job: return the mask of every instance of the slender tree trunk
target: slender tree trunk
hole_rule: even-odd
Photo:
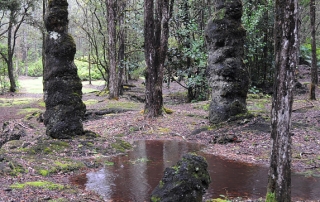
[[[123,81],[125,65],[124,63],[125,57],[125,31],[124,24],[125,14],[126,0],[121,0],[120,3],[119,11],[122,12],[119,19],[119,25],[120,29],[119,38],[119,47],[118,56],[119,70],[118,83],[119,95],[123,95]]]
[[[45,42],[46,34],[44,26],[42,30],[41,29],[42,35],[42,62],[43,70],[43,74],[44,76],[45,68]],[[43,13],[42,11],[43,17],[43,22],[45,21],[46,9],[47,0],[43,0],[42,5],[43,3],[42,7],[43,5]]]
[[[12,38],[13,26],[13,22],[12,22],[14,18],[13,13],[13,11],[10,11],[10,16],[8,30],[8,37],[7,41],[8,49],[8,62],[7,60],[8,75],[10,82],[10,92],[15,92],[16,90],[16,84],[14,76],[13,63],[13,55],[14,53],[12,47]]]
[[[318,75],[317,64],[316,45],[316,38],[315,17],[316,13],[315,4],[315,0],[310,0],[310,15],[311,33],[311,48],[312,53],[311,72],[311,78],[310,93],[309,98],[312,100],[316,100],[316,92],[315,94],[316,87],[318,84]]]
[[[291,122],[291,117],[293,98],[292,90],[294,77],[294,69],[296,66],[297,61],[296,54],[296,31],[295,22],[296,20],[294,0],[275,0],[275,7],[275,65],[276,69],[274,85],[274,93],[272,103],[271,121],[272,129],[271,135],[273,147],[271,154],[270,167],[268,177],[268,184],[267,201],[287,202],[291,201],[291,136],[290,132]]]
[[[145,48],[145,58],[147,66],[146,75],[146,99],[145,108],[144,112],[147,117],[156,117],[162,115],[163,101],[162,92],[162,88],[164,65],[165,60],[168,47],[169,27],[169,20],[172,14],[172,6],[174,2],[173,0],[158,0],[156,3],[156,8],[154,8],[154,0],[144,0],[144,26]]]
[[[118,99],[119,95],[118,84],[117,63],[116,56],[116,24],[115,20],[117,1],[115,0],[107,0],[107,5],[108,13],[107,11],[108,29],[108,36],[109,42],[108,46],[109,64],[109,83],[108,81],[109,87],[109,99]]]
[[[88,54],[88,62],[89,76],[89,84],[91,85],[92,84],[91,71],[91,49]]]

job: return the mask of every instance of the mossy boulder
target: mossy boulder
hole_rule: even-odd
[[[178,161],[176,165],[165,169],[163,178],[159,183],[157,187],[153,190],[150,201],[154,202],[158,201],[165,202],[186,202],[184,201],[193,202],[202,202],[202,197],[206,190],[209,186],[211,179],[209,174],[207,170],[208,165],[206,161],[203,157],[192,154],[185,154],[180,161]]]
[[[26,135],[26,133],[22,126],[17,123],[16,123],[12,121],[7,121],[5,122],[4,122],[1,129],[0,130],[0,148],[6,143],[13,140],[19,140],[21,137]]]

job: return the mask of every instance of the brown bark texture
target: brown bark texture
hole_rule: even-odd
[[[274,193],[275,201],[283,202],[291,201],[291,136],[290,132],[291,122],[291,117],[293,98],[292,87],[293,89],[294,71],[297,59],[296,56],[296,16],[294,0],[276,0],[275,4],[275,63],[276,71],[274,85],[274,92],[272,102],[271,122],[272,128],[271,135],[273,147],[271,152],[270,167],[268,175],[268,193],[267,198]]]
[[[109,66],[109,83],[108,81],[109,87],[109,99],[118,99],[119,95],[118,84],[117,63],[116,52],[116,21],[115,23],[116,17],[116,11],[117,1],[113,0],[107,0],[107,7],[108,33],[108,42],[109,42],[108,46]]]
[[[316,100],[316,96],[315,89],[316,91],[316,86],[318,83],[318,75],[317,64],[316,45],[316,28],[315,21],[316,13],[315,4],[315,0],[310,0],[310,15],[311,41],[312,62],[311,63],[311,83],[310,92],[309,96],[310,100]]]
[[[144,26],[145,48],[145,58],[147,67],[145,76],[146,80],[146,100],[144,112],[147,117],[156,117],[162,115],[163,102],[162,91],[163,74],[164,64],[166,58],[166,54],[168,47],[169,27],[168,23],[172,12],[169,8],[169,3],[173,4],[174,0],[158,0],[154,6],[154,0],[146,0],[144,3]]]

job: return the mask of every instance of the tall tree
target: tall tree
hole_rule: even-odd
[[[275,69],[276,67],[274,86],[274,92],[272,102],[271,122],[272,126],[271,136],[273,145],[268,176],[268,182],[267,201],[278,201],[284,202],[291,201],[291,136],[290,132],[291,122],[291,117],[293,98],[292,87],[293,89],[294,69],[297,63],[296,52],[296,20],[296,16],[294,0],[276,0],[275,4]]]
[[[174,0],[157,0],[155,4],[153,0],[144,0],[144,36],[145,42],[144,46],[145,50],[145,57],[147,68],[145,77],[146,79],[146,99],[144,112],[147,117],[156,117],[162,114],[163,103],[162,90],[164,64],[168,47],[169,29],[169,21],[172,15],[172,12]]]
[[[13,62],[14,53],[16,44],[16,40],[18,36],[18,32],[21,26],[21,25],[29,14],[30,8],[32,8],[34,1],[32,0],[22,1],[16,0],[12,0],[14,1],[8,1],[0,2],[0,10],[9,12],[8,22],[7,23],[8,27],[5,31],[6,34],[7,32],[7,46],[6,53],[0,50],[0,54],[6,63],[7,65],[8,75],[10,82],[10,90],[11,92],[15,92],[17,87],[16,84],[14,73]]]
[[[128,0],[121,0],[119,4],[119,11],[121,12],[119,15],[119,39],[118,61],[118,67],[119,65],[118,72],[118,93],[119,95],[123,95],[123,85],[124,81],[123,81],[125,65],[124,61],[125,59],[125,41],[126,37],[125,22],[125,14],[126,14],[125,10],[126,6],[126,1]]]
[[[117,63],[116,52],[117,54],[116,47],[116,20],[116,16],[117,10],[116,12],[117,5],[117,1],[115,0],[107,0],[107,12],[108,32],[108,42],[109,42],[108,46],[109,66],[109,94],[109,98],[112,99],[117,99],[119,95],[118,84]]]
[[[315,21],[316,13],[315,0],[310,0],[310,17],[311,35],[311,51],[312,55],[311,60],[312,60],[311,65],[311,78],[310,93],[309,98],[312,100],[316,100],[316,95],[315,93],[316,85],[318,85],[318,75],[317,64],[316,45],[316,28]]]
[[[68,16],[68,4],[67,0],[50,0],[48,3],[47,13],[45,17],[45,26],[47,30],[45,50],[46,57],[45,61],[44,84],[44,99],[46,106],[46,110],[44,114],[44,123],[46,127],[46,134],[52,138],[63,139],[69,139],[77,135],[81,135],[84,133],[82,121],[84,118],[86,107],[82,100],[82,84],[77,72],[77,68],[74,63],[74,59],[76,51],[76,45],[72,37],[68,32],[68,25],[69,21]]]

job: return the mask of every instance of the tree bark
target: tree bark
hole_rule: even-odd
[[[315,19],[316,13],[315,4],[315,0],[310,0],[310,16],[311,34],[311,50],[312,54],[311,71],[311,79],[310,92],[309,96],[310,100],[316,100],[316,92],[315,94],[316,85],[318,85],[318,75],[317,64],[316,45],[316,36]]]
[[[124,23],[125,18],[125,14],[126,0],[121,0],[120,3],[119,8],[120,8],[119,10],[121,13],[119,17],[119,25],[120,29],[119,32],[119,47],[118,56],[119,70],[118,83],[119,95],[123,95],[123,81],[125,65],[124,63],[125,57],[125,37],[126,39],[125,32],[125,26],[124,28],[125,22]]]
[[[107,15],[108,23],[108,36],[109,42],[108,46],[109,64],[109,83],[108,81],[109,87],[109,99],[118,99],[119,95],[118,84],[117,63],[116,54],[116,24],[115,20],[116,20],[115,14],[116,16],[116,11],[117,1],[113,0],[107,0],[107,7],[108,11]]]
[[[8,57],[7,63],[8,75],[10,82],[10,92],[15,92],[16,90],[16,84],[14,76],[13,65],[13,57],[12,40],[12,35],[13,25],[14,15],[14,11],[10,11],[10,16],[8,30],[8,35],[7,44],[8,48],[7,59]]]
[[[275,4],[275,65],[276,69],[274,87],[274,93],[272,103],[271,122],[272,128],[271,135],[273,147],[271,154],[270,167],[268,175],[268,186],[267,201],[277,201],[282,202],[291,201],[291,136],[290,132],[291,122],[291,117],[293,98],[292,87],[293,89],[294,71],[297,63],[296,52],[296,32],[297,30],[295,26],[296,17],[294,0],[276,0]]]
[[[173,4],[175,0],[158,0],[156,3],[156,8],[154,8],[154,0],[144,0],[144,27],[145,49],[145,57],[147,68],[145,77],[146,79],[146,100],[144,112],[146,117],[156,117],[162,115],[163,102],[162,91],[163,74],[164,64],[166,57],[166,53],[168,48],[169,26],[169,20],[171,17],[172,9],[171,11],[172,6],[168,6]]]

